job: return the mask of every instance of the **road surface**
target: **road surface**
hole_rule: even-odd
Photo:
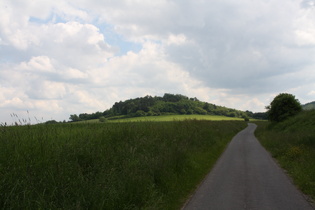
[[[260,144],[253,134],[257,125],[249,123],[247,128],[240,132],[234,137],[229,145],[214,167],[194,194],[182,209],[187,210],[204,210],[208,209],[215,210],[239,210],[243,209],[268,210],[310,210],[314,209],[296,188],[289,179],[287,175],[283,172],[264,148]]]

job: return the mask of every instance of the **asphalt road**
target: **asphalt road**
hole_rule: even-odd
[[[314,209],[296,188],[285,173],[279,167],[274,161],[267,151],[262,147],[254,135],[256,125],[249,123],[248,127],[236,135],[231,142],[212,170],[207,176],[195,193],[182,209],[189,210],[195,209],[200,210],[210,209],[213,210],[238,210],[242,209],[269,210],[309,210]]]

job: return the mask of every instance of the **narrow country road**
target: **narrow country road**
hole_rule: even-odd
[[[278,166],[269,154],[260,144],[253,134],[257,125],[249,123],[247,128],[240,132],[234,137],[229,145],[212,170],[198,189],[188,202],[182,209],[189,210],[195,209],[200,210],[210,209],[213,210],[241,210],[245,209],[266,210],[309,210],[314,209],[306,200],[291,182],[285,173]]]

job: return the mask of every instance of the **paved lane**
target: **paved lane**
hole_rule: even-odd
[[[231,142],[226,150],[220,158],[211,172],[204,181],[190,200],[183,209],[188,210],[194,209],[199,210],[209,209],[214,210],[238,210],[242,209],[269,210],[309,210],[314,209],[304,198],[301,194],[290,181],[285,173],[278,166],[254,136],[254,131],[257,125],[249,123],[248,127],[236,135]]]

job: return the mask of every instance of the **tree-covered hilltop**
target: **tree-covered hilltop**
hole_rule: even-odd
[[[149,116],[153,116],[173,114],[189,114],[212,115],[218,115],[232,117],[265,119],[264,113],[253,113],[247,110],[246,112],[224,107],[209,103],[200,101],[196,98],[190,98],[186,96],[179,94],[173,94],[165,93],[163,97],[157,96],[152,97],[148,95],[144,97],[137,98],[124,101],[117,102],[109,109],[102,112],[98,112],[90,114],[84,113],[77,115],[76,114],[70,115],[70,120],[75,121],[97,119],[101,117],[111,119],[121,117],[132,117]]]
[[[315,109],[315,101],[308,103],[304,105],[302,105],[302,108],[305,110],[310,110]]]

